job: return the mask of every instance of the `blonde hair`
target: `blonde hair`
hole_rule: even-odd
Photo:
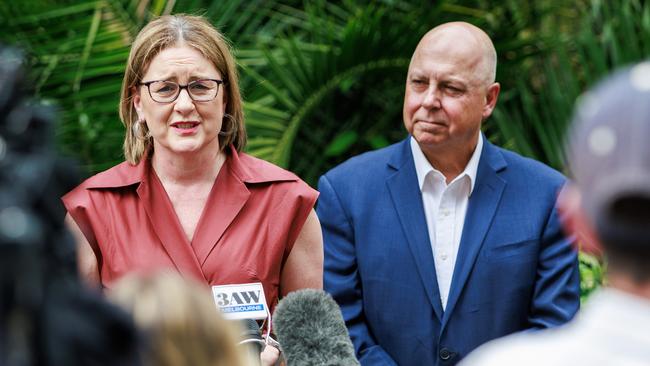
[[[238,152],[246,146],[246,135],[243,112],[236,65],[228,44],[223,35],[203,17],[183,14],[161,16],[148,23],[138,34],[131,48],[122,84],[119,112],[120,118],[126,129],[123,148],[126,160],[133,165],[137,164],[145,153],[152,147],[152,138],[138,138],[134,129],[134,125],[139,119],[133,103],[134,93],[153,58],[164,49],[175,46],[182,45],[190,46],[201,52],[204,57],[214,64],[224,80],[223,88],[225,92],[226,102],[226,107],[221,130],[219,134],[219,143],[222,150],[232,143]],[[147,130],[146,125],[142,123],[140,127],[146,135]]]
[[[143,356],[146,366],[245,366],[243,355],[239,353],[236,344],[236,337],[233,326],[222,317],[210,295],[208,289],[195,282],[183,279],[178,273],[162,272],[154,275],[130,275],[123,278],[108,294],[109,299],[131,313],[136,324],[148,337],[145,341]]]

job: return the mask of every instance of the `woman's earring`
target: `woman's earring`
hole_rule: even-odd
[[[218,134],[223,137],[226,137],[231,135],[235,133],[235,121],[233,116],[225,112],[222,121],[222,125],[221,129]]]
[[[148,132],[148,128],[145,132],[146,126],[146,124],[144,119],[139,118],[136,122],[132,124],[132,128],[134,136],[139,140],[144,141],[148,141],[151,136],[149,130]]]

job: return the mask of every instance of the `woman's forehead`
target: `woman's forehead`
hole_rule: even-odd
[[[198,50],[189,46],[174,46],[162,50],[151,60],[144,75],[151,76],[166,76],[171,77],[198,76],[203,77],[216,78],[221,76],[215,65]]]

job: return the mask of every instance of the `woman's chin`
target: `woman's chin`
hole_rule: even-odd
[[[196,141],[184,141],[172,143],[169,149],[172,153],[186,155],[191,155],[196,154],[203,150],[205,144],[201,144]]]
[[[179,154],[191,156],[211,149],[219,150],[219,146],[218,139],[207,139],[202,136],[195,136],[191,137],[175,138],[167,139],[164,142],[154,143],[154,149],[161,149],[173,154]]]

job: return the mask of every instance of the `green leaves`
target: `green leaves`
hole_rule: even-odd
[[[574,103],[580,94],[614,69],[646,58],[650,53],[650,4],[634,0],[612,2],[591,1],[591,11],[585,14],[579,13],[575,20],[571,33],[561,34],[542,49],[540,54],[530,61],[532,66],[525,77],[518,78],[515,84],[502,97],[492,117],[497,129],[487,129],[496,133],[491,134],[498,143],[506,145],[523,154],[545,162],[561,171],[564,166],[564,146],[565,134],[573,113]]]
[[[36,96],[53,101],[58,104],[61,112],[62,124],[58,131],[59,138],[64,150],[81,158],[89,170],[97,170],[121,161],[121,125],[117,116],[117,108],[121,80],[131,40],[139,28],[138,17],[125,16],[124,4],[113,1],[99,1],[74,3],[56,7],[45,1],[33,1],[11,8],[2,8],[2,17],[8,22],[4,40],[23,46],[28,50],[31,60]],[[20,6],[26,7],[29,11],[23,11]]]
[[[584,303],[594,291],[598,289],[605,281],[606,266],[601,260],[594,256],[581,252],[579,255],[579,267],[581,282],[581,303]]]
[[[357,142],[358,138],[358,134],[354,131],[345,131],[334,137],[334,138],[329,144],[324,151],[324,155],[328,157],[341,155],[348,151],[353,144]]]
[[[311,39],[305,40],[305,34],[290,35],[278,37],[273,50],[263,46],[262,50],[266,63],[261,67],[242,66],[245,76],[256,81],[253,90],[247,90],[248,99],[245,105],[250,138],[249,152],[285,167],[289,166],[296,136],[312,115],[322,108],[324,100],[339,91],[348,91],[359,75],[374,69],[391,67],[390,60],[369,60],[363,57],[355,58],[347,57],[351,52],[348,48],[355,47],[359,35],[355,29],[347,29],[349,22],[343,27],[338,22],[327,27],[342,29],[342,34],[335,40],[330,34],[317,32],[311,35]],[[306,15],[307,23],[306,28],[315,29],[333,14],[326,14],[327,8],[313,6]],[[280,134],[278,128],[265,128],[266,119],[275,127],[283,126],[283,130]],[[344,9],[336,8],[337,16],[341,16]],[[321,43],[326,40],[331,43]]]

